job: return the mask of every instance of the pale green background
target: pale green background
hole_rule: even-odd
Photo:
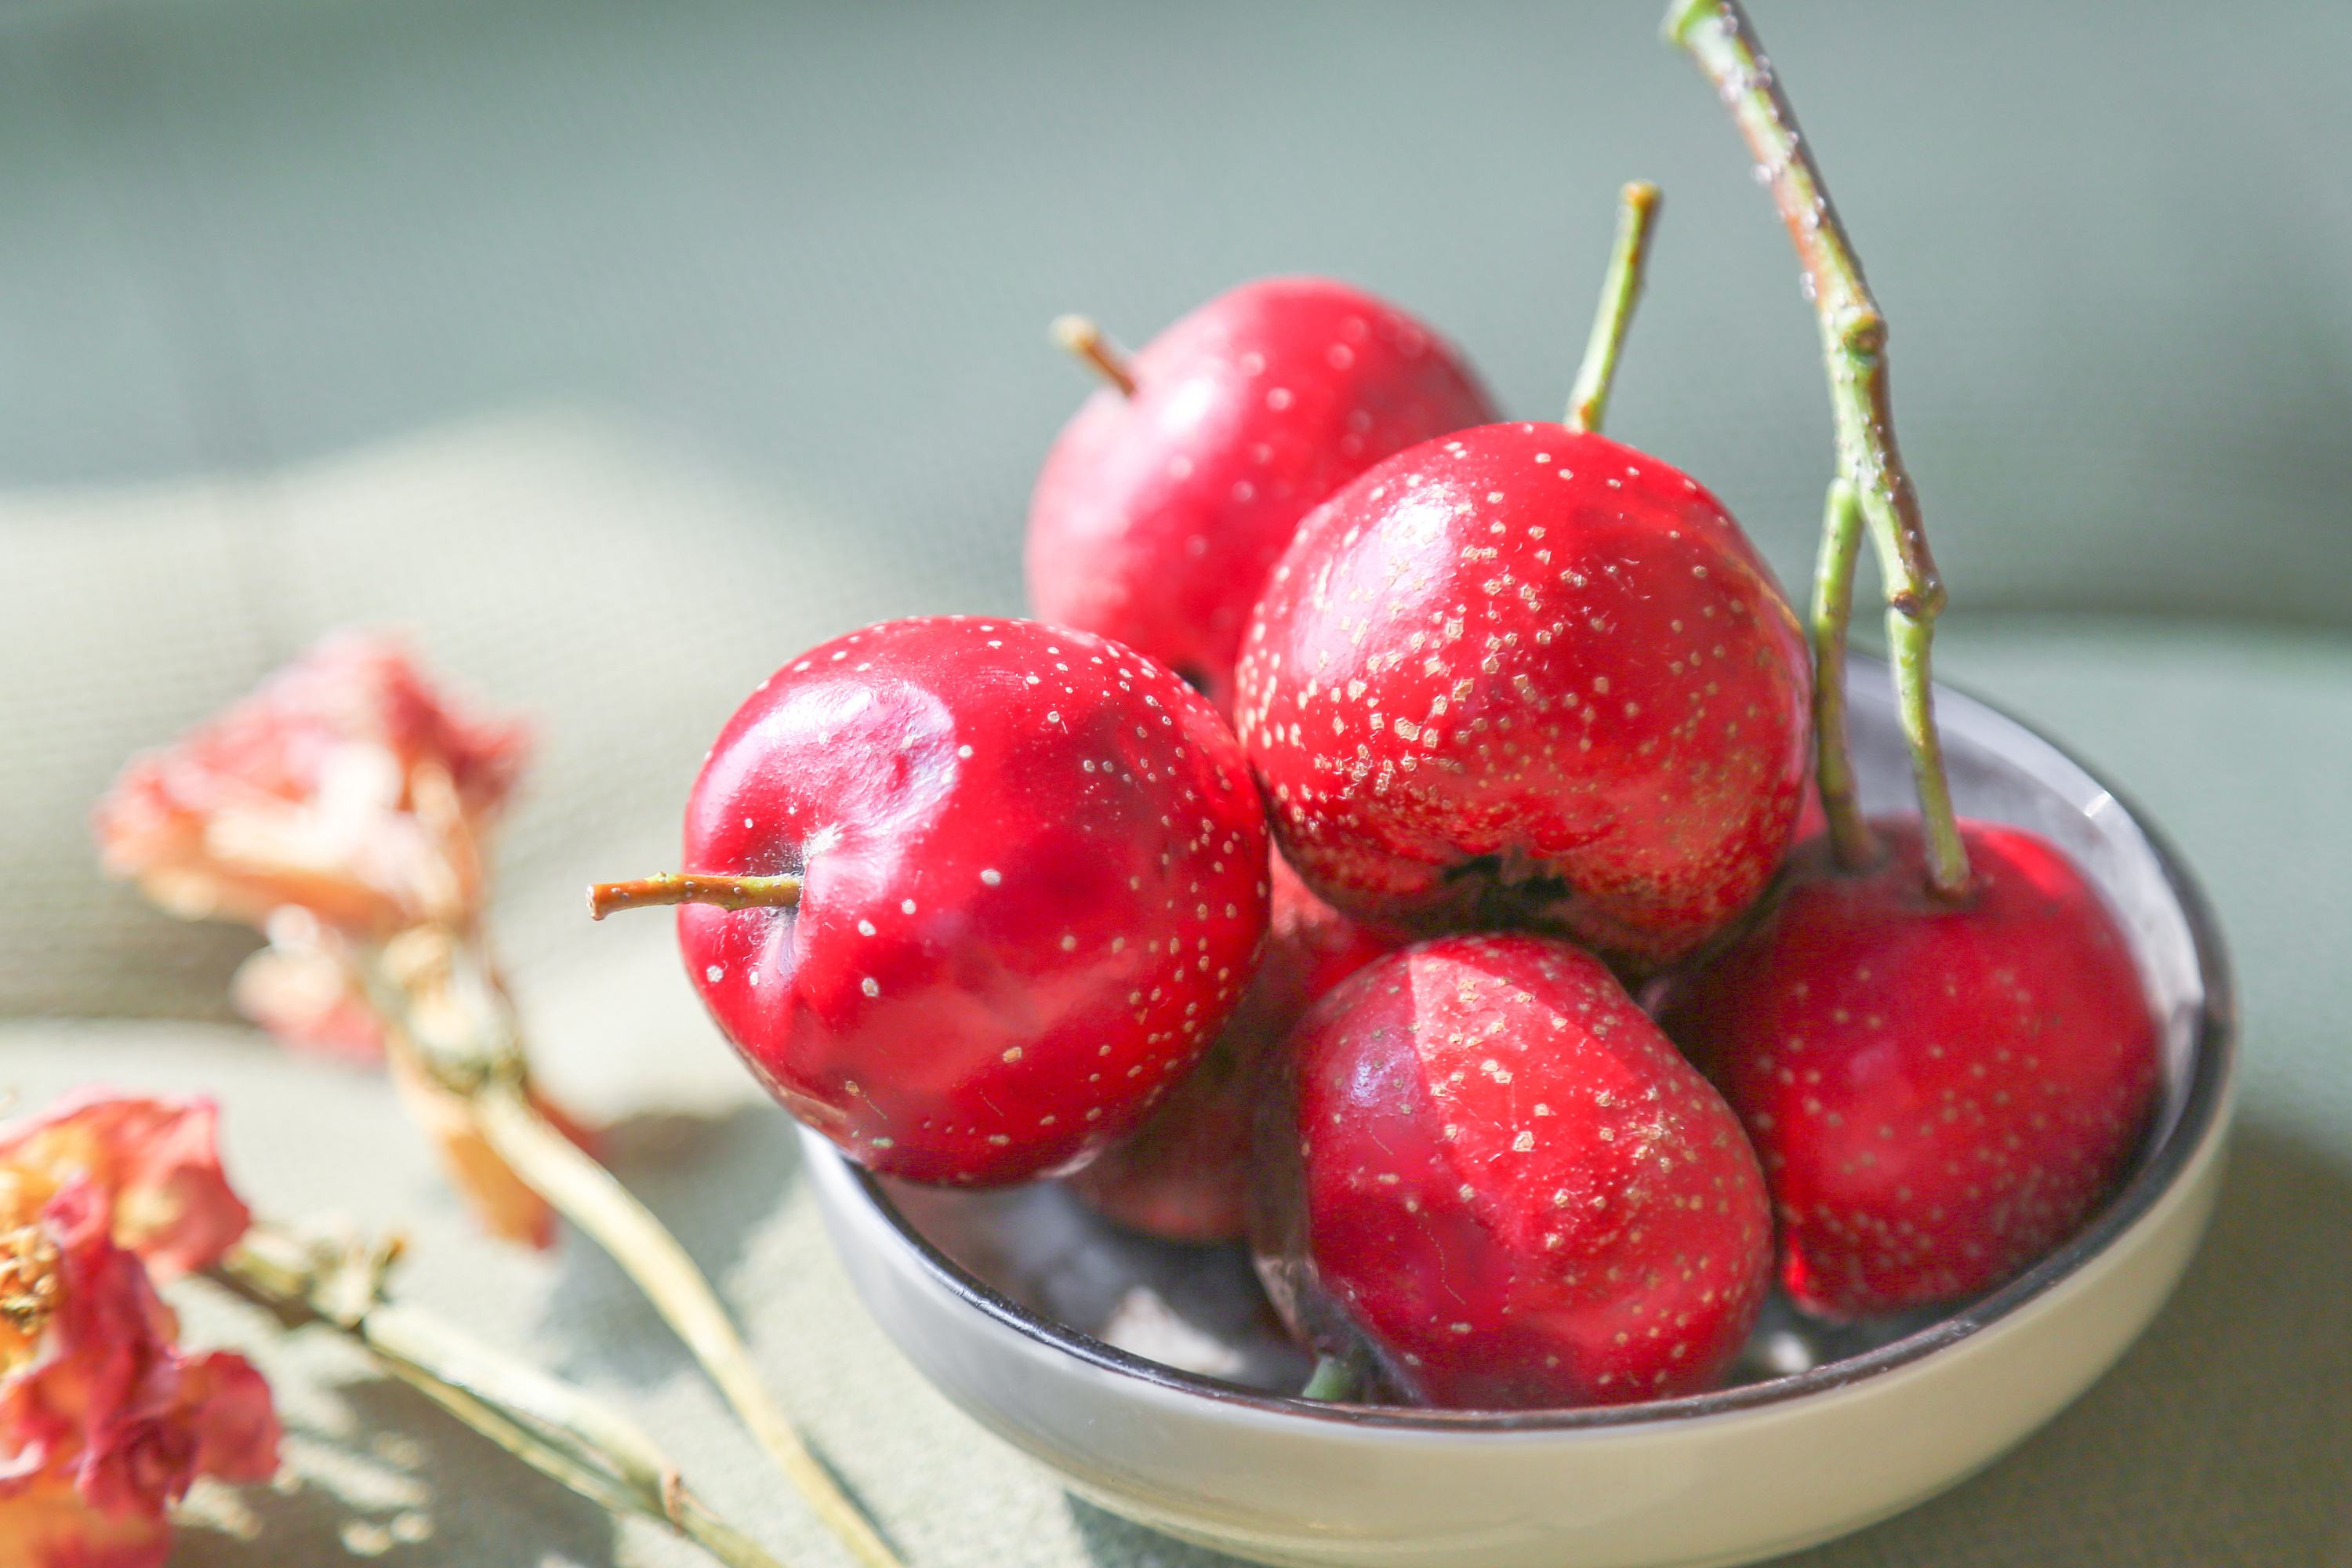
[[[16,890],[0,941],[0,1079],[33,1102],[83,1079],[211,1089],[226,1102],[234,1169],[259,1205],[409,1226],[412,1295],[635,1406],[714,1500],[811,1566],[841,1561],[757,1464],[650,1317],[588,1247],[524,1258],[473,1236],[373,1077],[291,1058],[215,1020],[238,935],[173,925],[94,879],[81,813],[125,754],[198,718],[331,624],[388,619],[412,626],[436,661],[541,721],[542,759],[504,846],[499,926],[551,1080],[618,1127],[614,1159],[726,1288],[775,1384],[920,1567],[1204,1564],[1209,1560],[1080,1507],[920,1387],[847,1298],[770,1109],[698,1016],[658,921],[587,928],[580,884],[667,860],[679,798],[709,733],[761,675],[816,637],[890,613],[1016,607],[1021,509],[1036,458],[1085,384],[1043,342],[1049,315],[1081,307],[1136,340],[1220,286],[1266,270],[1331,270],[1398,297],[1459,338],[1511,410],[1546,414],[1563,395],[1621,179],[1660,180],[1668,215],[1612,425],[1717,488],[1787,574],[1801,574],[1823,480],[1826,427],[1809,323],[1781,239],[1712,100],[1640,4],[954,6],[551,4],[544,0],[185,0],[12,6],[0,15],[0,854]],[[2242,965],[2248,1038],[2243,1136],[2215,1235],[2174,1307],[2112,1378],[2021,1452],[1948,1498],[1802,1562],[1824,1568],[2352,1563],[2352,1092],[2346,1069],[2352,748],[2352,8],[2341,4],[1854,5],[1769,0],[1761,16],[1893,315],[1902,423],[1955,595],[1948,670],[2067,737],[2148,805],[2209,879]],[[325,1346],[269,1350],[304,1489],[251,1500],[262,1535],[194,1531],[184,1560],[219,1567],[341,1561],[341,1527],[423,1510],[436,1531],[391,1563],[679,1564],[694,1558],[524,1475]],[[194,1288],[184,1296],[203,1335],[258,1343],[259,1324]]]

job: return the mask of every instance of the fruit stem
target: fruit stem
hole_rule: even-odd
[[[1138,388],[1129,360],[1090,318],[1067,313],[1054,320],[1050,331],[1060,347],[1088,363],[1123,396],[1133,397]]]
[[[1619,221],[1598,309],[1570,398],[1567,425],[1571,430],[1596,434],[1600,429],[1620,354],[1642,289],[1648,249],[1662,199],[1658,186],[1649,182],[1637,181],[1626,184],[1620,192]]]
[[[726,1401],[823,1522],[869,1568],[899,1568],[897,1558],[809,1449],[761,1381],[741,1339],[699,1269],[667,1229],[602,1165],[583,1152],[509,1084],[493,1084],[474,1097],[474,1109],[487,1141],[560,1211],[588,1233],[632,1278],[717,1384]]]
[[[684,1484],[676,1468],[632,1421],[582,1391],[465,1335],[426,1313],[385,1300],[383,1279],[402,1250],[397,1241],[338,1246],[257,1223],[213,1271],[219,1283],[273,1311],[287,1324],[331,1326],[361,1342],[386,1371],[531,1467],[615,1514],[643,1517],[666,1525],[732,1568],[782,1568],[775,1558],[710,1511]]]
[[[1345,1401],[1352,1395],[1360,1381],[1358,1368],[1345,1357],[1326,1355],[1319,1358],[1309,1378],[1302,1387],[1297,1397],[1302,1399],[1332,1402]]]
[[[1887,328],[1792,111],[1738,0],[1677,0],[1667,15],[1665,37],[1689,53],[1716,89],[1758,161],[1799,255],[1819,321],[1829,378],[1840,469],[1854,484],[1885,580],[1890,657],[1922,813],[1930,889],[1946,900],[1964,898],[1970,881],[1932,710],[1931,649],[1934,623],[1947,598],[1927,541],[1917,497],[1895,440],[1885,357]]]
[[[595,884],[588,891],[590,917],[599,921],[613,912],[641,908],[694,903],[734,910],[795,907],[800,900],[803,879],[793,875],[746,876],[666,873],[632,880]]]
[[[1863,528],[1861,510],[1853,482],[1841,475],[1829,485],[1811,617],[1815,683],[1813,710],[1817,784],[1837,863],[1850,871],[1864,868],[1876,861],[1880,848],[1859,806],[1847,727],[1845,683],[1847,638]]]
[[[904,1568],[898,1559],[806,1445],[761,1379],[747,1347],[708,1279],[678,1241],[618,1179],[555,1125],[534,1102],[514,1006],[475,942],[454,943],[449,965],[423,994],[405,987],[377,955],[362,958],[359,972],[369,997],[387,1026],[389,1049],[410,1053],[420,1069],[459,1100],[470,1129],[522,1182],[607,1252],[698,1362],[756,1443],[863,1568]],[[715,879],[723,882],[787,881],[780,879]]]

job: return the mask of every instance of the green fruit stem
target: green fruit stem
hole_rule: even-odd
[[[1300,1390],[1298,1398],[1328,1402],[1346,1402],[1352,1396],[1361,1380],[1359,1367],[1347,1357],[1327,1355],[1319,1358],[1309,1378]]]
[[[1837,863],[1849,870],[1861,869],[1875,862],[1880,847],[1860,808],[1848,735],[1845,686],[1847,637],[1864,522],[1856,490],[1843,475],[1830,482],[1810,620],[1815,679],[1813,707],[1816,779]]]
[[[1738,0],[1677,0],[1667,15],[1666,37],[1688,52],[1714,85],[1756,158],[1798,252],[1818,318],[1828,372],[1840,470],[1853,485],[1885,579],[1889,650],[1922,813],[1930,889],[1948,900],[1964,897],[1970,882],[1932,707],[1931,650],[1935,621],[1947,596],[1927,544],[1917,498],[1895,441],[1885,356],[1887,328],[1799,126]]]
[[[387,1030],[387,1049],[405,1055],[426,1078],[457,1100],[470,1129],[521,1181],[603,1248],[633,1281],[709,1376],[749,1434],[863,1568],[904,1568],[899,1559],[813,1452],[761,1380],[749,1350],[706,1276],[651,1210],[542,1112],[531,1094],[520,1021],[476,934],[450,944],[446,969],[405,984],[377,952],[362,955],[357,970],[366,993]],[[673,890],[698,883],[771,884],[766,897],[727,905],[732,909],[791,901],[778,889],[788,882],[796,900],[797,879],[670,877],[646,879],[646,884]],[[665,897],[615,904],[623,908],[687,900]]]
[[[1571,395],[1566,424],[1573,431],[1597,433],[1600,429],[1615,370],[1642,289],[1649,245],[1662,199],[1658,186],[1638,180],[1625,184],[1621,191],[1618,226],[1596,315]]]
[[[366,1347],[383,1368],[526,1463],[614,1514],[644,1517],[670,1528],[731,1568],[782,1568],[777,1559],[710,1511],[682,1481],[676,1468],[633,1421],[582,1392],[460,1332],[429,1314],[385,1300],[383,1281],[401,1249],[396,1242],[377,1246],[331,1244],[257,1223],[213,1270],[216,1279],[242,1296],[269,1308],[289,1325],[321,1324],[341,1331]]]

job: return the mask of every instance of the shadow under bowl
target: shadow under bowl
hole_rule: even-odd
[[[2113,1363],[2168,1297],[2202,1234],[2219,1185],[2233,1082],[2233,1018],[2226,957],[2208,909],[2178,857],[2116,793],[2047,740],[1979,700],[1942,688],[1937,697],[1953,784],[1962,813],[2021,825],[2059,842],[2097,884],[2125,925],[2162,1026],[2165,1093],[2134,1171],[2077,1237],[2003,1288],[1954,1309],[1841,1329],[1769,1307],[1729,1386],[1700,1395],[1626,1406],[1542,1412],[1456,1412],[1320,1404],[1290,1397],[1308,1369],[1275,1324],[1239,1248],[1184,1247],[1141,1239],[1103,1223],[1051,1184],[988,1194],[950,1193],[879,1181],[804,1131],[810,1170],[829,1231],[864,1302],[905,1354],[959,1405],[1101,1507],[1172,1535],[1262,1563],[1392,1568],[1706,1568],[1787,1552],[1855,1530],[1915,1504],[1971,1474],[2051,1418]],[[1866,807],[1910,809],[1910,780],[1885,668],[1858,665],[1850,680],[1853,739]]]

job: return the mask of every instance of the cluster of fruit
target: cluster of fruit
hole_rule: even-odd
[[[1082,321],[1061,334],[1108,380],[1064,430],[1035,487],[1027,550],[1036,621],[953,616],[890,622],[825,643],[777,671],[727,724],[692,791],[684,873],[596,889],[595,910],[676,902],[688,968],[715,1019],[780,1100],[862,1164],[914,1182],[988,1184],[1056,1175],[1115,1221],[1182,1241],[1249,1236],[1274,1302],[1302,1341],[1396,1396],[1452,1407],[1536,1407],[1651,1399],[1709,1387],[1731,1363],[1775,1275],[1801,1310],[1843,1319],[1967,1297],[2015,1273],[2076,1228],[2131,1155],[2157,1086],[2156,1029],[2124,935],[2078,868],[2034,834],[1954,816],[1928,705],[1927,642],[1940,595],[1886,418],[1883,326],[1782,99],[1727,0],[1685,6],[1680,34],[1737,111],[1796,240],[1824,330],[1841,439],[1810,635],[1727,510],[1691,477],[1595,430],[1637,287],[1655,191],[1634,185],[1569,423],[1502,422],[1455,352],[1382,300],[1319,279],[1252,283],[1207,303],[1129,360]],[[1890,636],[1923,809],[1870,821],[1856,807],[1843,713],[1844,641],[1859,540],[1869,531],[1888,571]]]

